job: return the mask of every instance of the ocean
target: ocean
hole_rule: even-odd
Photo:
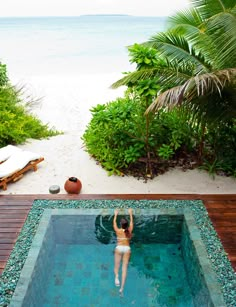
[[[93,74],[121,72],[130,70],[130,66],[127,47],[135,43],[140,43],[147,40],[153,35],[165,29],[166,25],[166,17],[140,17],[121,15],[85,15],[87,16],[69,17],[36,17],[14,18],[0,18],[0,62],[7,64],[9,75],[39,75],[91,73]]]
[[[40,101],[33,104],[31,111],[46,124],[59,130],[68,132],[75,131],[81,136],[91,117],[90,109],[95,105],[106,103],[122,96],[124,92],[124,87],[114,90],[110,88],[111,84],[121,78],[123,72],[131,71],[135,68],[129,61],[127,46],[146,41],[153,35],[165,28],[166,18],[160,17],[138,17],[119,15],[94,15],[92,16],[65,17],[9,18],[0,18],[0,61],[7,65],[8,75],[12,84],[23,89],[23,101]]]

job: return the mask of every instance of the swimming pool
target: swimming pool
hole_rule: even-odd
[[[207,254],[194,218],[190,210],[185,208],[149,209],[134,209],[134,234],[131,247],[132,253],[123,297],[120,297],[118,290],[114,284],[113,261],[113,252],[115,245],[115,239],[112,227],[113,209],[81,209],[45,209],[14,293],[10,306],[112,306],[137,306],[141,307],[168,306],[226,306],[215,274],[208,259]],[[121,214],[125,214],[124,208]]]

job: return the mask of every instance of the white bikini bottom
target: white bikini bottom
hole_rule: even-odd
[[[122,245],[118,245],[117,247],[116,245],[116,250],[117,250],[121,253],[125,253],[130,252],[130,246]]]

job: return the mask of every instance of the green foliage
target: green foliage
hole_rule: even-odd
[[[164,160],[168,160],[173,156],[174,152],[170,145],[163,144],[159,149],[158,152],[159,157],[163,158]]]
[[[214,129],[209,130],[206,135],[206,143],[205,147],[203,168],[214,174],[220,173],[224,173],[226,175],[232,176],[236,177],[236,120],[233,120],[232,122],[220,125]]]
[[[143,140],[139,137],[142,132],[142,123],[137,115],[140,113],[139,109],[134,101],[128,98],[118,98],[117,100],[105,105],[98,105],[91,110],[93,116],[82,138],[85,142],[87,151],[100,162],[103,167],[111,174],[120,174],[120,169],[127,167],[128,164],[137,160],[143,153],[144,144]]]
[[[143,46],[137,43],[132,46],[128,48],[129,52],[130,60],[131,63],[136,63],[137,65],[137,70],[147,68],[152,68],[158,64],[157,55],[156,50],[152,48]]]
[[[156,115],[155,119],[151,128],[151,134],[155,134],[157,140],[155,146],[158,149],[164,145],[170,148],[175,152],[182,146],[188,151],[192,151],[195,147],[196,143],[194,139],[198,134],[196,127],[192,127],[189,123],[188,116],[181,110],[177,109],[177,108],[167,112],[164,110],[160,110]],[[162,148],[161,152],[164,150]]]
[[[206,170],[213,179],[215,178],[216,173],[222,170],[221,163],[216,159],[213,161],[204,160],[203,164],[198,168],[201,169]]]
[[[17,90],[9,85],[5,85],[4,87],[0,87],[0,147],[10,144],[19,144],[25,142],[29,138],[33,138],[38,139],[47,137],[52,136],[58,134],[58,132],[53,130],[49,129],[47,125],[42,124],[41,121],[34,116],[27,112],[26,108],[20,98],[20,91]]]
[[[85,132],[82,138],[90,155],[94,157],[107,170],[109,174],[119,174],[131,164],[138,161],[139,159],[147,156],[147,147],[146,141],[148,142],[148,149],[154,157],[160,160],[165,159],[170,159],[182,145],[187,150],[192,151],[193,145],[191,127],[188,123],[185,115],[181,114],[179,110],[174,110],[168,113],[161,109],[152,119],[149,129],[148,139],[146,140],[146,124],[144,112],[145,108],[140,106],[135,99],[124,97],[116,100],[105,105],[98,105],[91,110],[92,114],[92,119],[87,127]]]
[[[145,98],[143,97],[151,98],[151,99],[156,96],[159,89],[160,88],[158,84],[156,79],[152,80],[153,79],[146,79],[138,82],[136,87],[135,88],[135,89],[137,93],[140,97]]]
[[[148,149],[152,157],[160,163],[165,163],[184,153],[190,155],[196,152],[198,149],[202,133],[201,126],[191,125],[191,119],[184,109],[175,108],[170,111],[162,109],[153,115],[149,128],[148,138],[146,141],[146,130],[145,107],[140,104],[138,97],[131,98],[127,96],[124,98],[120,98],[105,105],[98,105],[91,110],[92,114],[92,119],[87,127],[82,139],[86,146],[86,150],[108,171],[109,175],[116,174],[121,175],[123,171],[142,158],[146,158]],[[200,168],[208,171],[213,178],[217,174],[222,174],[236,177],[236,125],[234,120],[233,122],[219,125],[217,129],[206,129],[205,136],[205,148],[203,154],[203,163]]]
[[[0,64],[0,86],[2,86],[6,85],[8,81],[7,72],[6,65],[1,63]]]

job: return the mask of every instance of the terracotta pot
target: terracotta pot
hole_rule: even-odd
[[[81,190],[82,186],[82,184],[80,180],[78,178],[74,177],[71,177],[67,180],[66,181],[64,187],[65,191],[69,194],[79,194]]]

